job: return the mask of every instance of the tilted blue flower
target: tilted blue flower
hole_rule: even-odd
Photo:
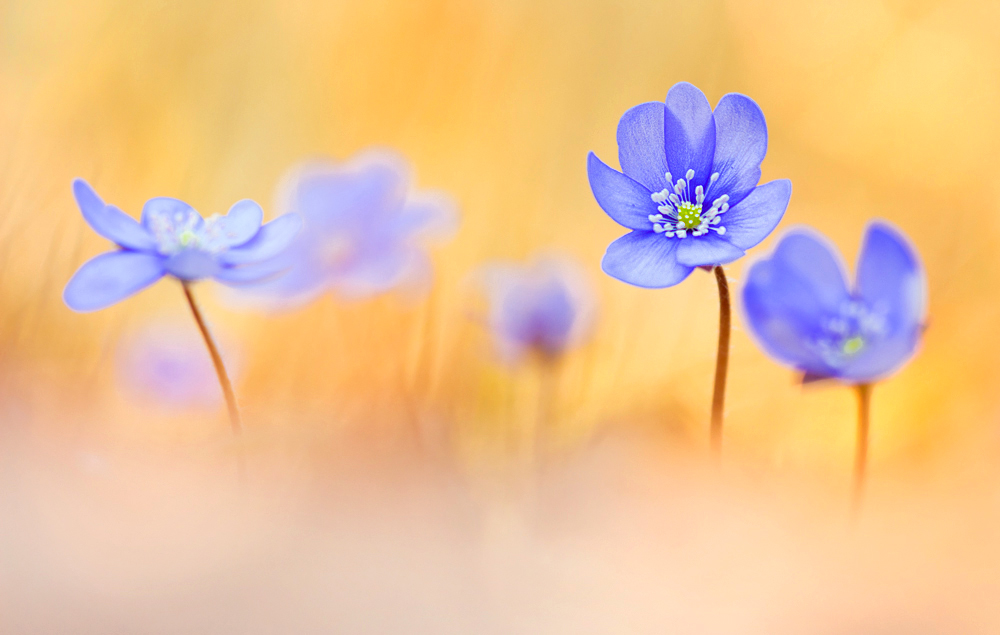
[[[301,220],[294,215],[284,215],[262,226],[263,210],[252,200],[242,200],[233,205],[226,216],[214,215],[206,219],[185,202],[171,198],[153,198],[145,203],[140,223],[112,205],[107,205],[83,179],[76,179],[73,184],[75,198],[85,219],[98,234],[116,243],[119,249],[99,255],[82,265],[68,283],[64,291],[64,300],[71,309],[78,311],[92,311],[104,308],[132,295],[168,274],[186,282],[210,277],[231,287],[256,281],[277,275],[281,270],[271,261],[287,247],[301,227]]]
[[[751,266],[742,293],[745,317],[756,340],[770,356],[805,373],[808,379],[835,378],[849,384],[870,383],[893,373],[909,360],[917,349],[924,327],[927,298],[924,270],[915,249],[899,230],[885,222],[876,220],[867,227],[857,264],[855,285],[849,287],[842,262],[835,248],[819,234],[806,228],[792,230],[780,240],[773,254]]]
[[[500,357],[509,364],[520,361],[526,353],[533,352],[550,359],[558,357],[577,344],[589,333],[593,318],[595,303],[592,290],[584,273],[576,262],[565,258],[546,257],[537,259],[529,265],[498,264],[487,265],[481,272],[489,298],[488,322]]]
[[[708,267],[732,262],[763,240],[777,226],[787,207],[791,193],[790,180],[777,180],[758,186],[761,174],[760,165],[767,150],[767,130],[763,114],[755,102],[741,94],[725,94],[713,111],[703,93],[691,84],[682,82],[672,86],[664,102],[648,102],[629,109],[619,122],[617,134],[621,172],[609,167],[592,152],[588,155],[588,173],[592,191],[599,205],[613,220],[632,231],[609,245],[601,266],[611,276],[635,286],[650,288],[670,287],[684,280],[695,267]]]
[[[362,298],[401,288],[422,290],[428,286],[432,269],[426,247],[427,242],[449,238],[457,227],[457,215],[450,197],[438,192],[413,192],[410,168],[405,159],[391,151],[369,150],[344,163],[312,162],[292,168],[279,195],[281,207],[296,212],[304,219],[304,229],[289,250],[275,260],[288,271],[276,278],[248,288],[249,293],[287,305],[295,305],[310,301],[330,290],[345,298]]]

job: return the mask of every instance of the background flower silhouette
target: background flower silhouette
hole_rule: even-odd
[[[596,306],[594,295],[585,274],[576,261],[566,258],[547,256],[538,258],[526,265],[495,263],[484,268],[481,273],[489,298],[488,323],[501,359],[509,363],[517,363],[529,353],[535,353],[546,359],[554,360],[582,341],[591,331]]]
[[[330,290],[345,298],[363,298],[398,288],[423,291],[429,286],[432,269],[425,242],[449,238],[456,229],[457,217],[452,200],[441,192],[414,192],[410,167],[403,157],[389,150],[368,150],[343,163],[310,162],[292,169],[286,178],[279,196],[282,208],[298,213],[304,219],[304,229],[289,249],[270,264],[286,270],[283,275],[254,286],[248,290],[291,306],[306,302]]]

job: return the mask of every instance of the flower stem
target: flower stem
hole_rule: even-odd
[[[242,432],[242,422],[232,386],[217,347],[210,333],[190,288],[190,283],[185,281],[182,286],[195,320],[207,346],[225,398],[233,434],[238,440]],[[238,472],[241,483],[246,483],[246,470],[245,459],[241,445],[237,444],[236,452]]]
[[[854,467],[852,504],[855,512],[859,509],[863,492],[865,479],[869,439],[870,409],[872,384],[858,384],[856,388],[858,399],[857,439]]]
[[[542,356],[539,361],[538,367],[539,373],[539,386],[535,430],[533,442],[537,462],[540,463],[544,458],[545,453],[551,450],[551,445],[555,431],[554,426],[555,405],[557,396],[558,374],[558,360],[554,357],[548,357]]]
[[[711,414],[710,441],[713,454],[718,458],[721,454],[721,448],[726,384],[729,356],[731,321],[730,295],[728,282],[722,266],[714,266],[714,272],[718,286],[720,303],[718,344]]]

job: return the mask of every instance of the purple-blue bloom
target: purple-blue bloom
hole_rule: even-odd
[[[532,352],[549,359],[557,358],[588,335],[592,324],[595,305],[593,294],[585,274],[576,262],[563,258],[548,257],[537,259],[528,266],[509,264],[493,264],[484,268],[482,275],[490,302],[488,320],[500,358],[509,363],[520,361],[527,353]]]
[[[97,233],[117,244],[118,250],[101,254],[83,264],[64,289],[64,300],[71,309],[78,311],[93,311],[107,307],[143,289],[168,274],[186,282],[209,278],[233,286],[255,282],[279,273],[272,259],[286,248],[299,230],[301,222],[295,215],[284,215],[262,226],[263,212],[258,204],[250,200],[242,200],[233,205],[226,216],[213,215],[206,219],[186,203],[173,198],[159,197],[145,202],[140,223],[113,205],[107,205],[83,179],[76,179],[73,184],[75,198],[85,219]]]
[[[817,232],[804,228],[792,230],[782,238],[771,256],[751,265],[742,294],[745,317],[755,338],[766,352],[779,361],[803,371],[807,378],[835,378],[849,384],[867,384],[893,373],[909,360],[917,349],[924,327],[927,298],[924,270],[914,247],[898,229],[877,219],[868,225],[858,259],[854,285],[849,287],[842,261],[835,248]]]
[[[157,403],[165,409],[174,410],[213,408],[222,403],[221,395],[215,382],[215,371],[195,330],[171,324],[156,323],[147,326],[122,342],[116,357],[119,382],[129,395]],[[230,348],[223,345],[221,353],[231,371],[234,365]]]
[[[279,277],[253,286],[249,292],[292,305],[308,302],[332,289],[342,298],[358,299],[401,288],[422,290],[428,286],[432,269],[426,246],[429,241],[451,237],[457,225],[457,214],[450,198],[439,192],[414,192],[410,167],[404,158],[389,150],[368,150],[343,163],[311,162],[291,169],[279,196],[281,208],[296,212],[304,219],[304,229],[289,250],[275,260],[288,271]]]
[[[713,111],[703,92],[691,84],[684,82],[673,85],[664,102],[643,103],[628,110],[619,122],[617,134],[621,172],[611,169],[591,152],[588,157],[588,173],[592,191],[599,205],[612,219],[632,231],[609,245],[601,266],[611,276],[635,286],[650,288],[670,287],[684,280],[695,267],[709,267],[733,262],[763,240],[779,223],[789,202],[792,187],[789,180],[777,180],[758,186],[761,174],[760,166],[767,150],[767,130],[763,114],[755,102],[742,94],[726,94]]]

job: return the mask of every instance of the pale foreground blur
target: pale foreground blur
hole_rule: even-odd
[[[990,1],[870,0],[667,2],[467,0],[340,2],[41,2],[0,2],[0,632],[23,633],[688,633],[993,633],[999,631],[1000,395],[1000,298],[1000,118],[1000,5]],[[802,389],[739,330],[734,334],[723,467],[708,461],[707,424],[717,314],[714,282],[703,273],[668,291],[637,290],[600,274],[605,245],[623,232],[593,202],[585,175],[586,152],[613,157],[617,120],[630,105],[660,98],[681,79],[699,85],[713,103],[729,91],[747,93],[763,107],[771,133],[763,180],[791,177],[794,196],[781,228],[804,222],[829,235],[852,259],[868,217],[886,217],[913,238],[929,272],[930,328],[915,362],[875,390],[869,495],[860,518],[851,522],[846,503],[854,428],[852,394],[836,386]],[[298,312],[270,315],[234,310],[208,282],[195,288],[214,327],[239,348],[249,481],[241,494],[233,470],[234,447],[222,409],[179,412],[128,398],[115,364],[119,342],[156,320],[190,324],[179,285],[167,280],[106,311],[78,316],[61,304],[61,288],[78,265],[107,247],[84,223],[71,198],[70,181],[78,175],[133,216],[149,196],[177,196],[209,215],[246,196],[269,205],[285,169],[308,156],[347,157],[373,144],[395,148],[413,161],[420,187],[448,190],[458,201],[462,225],[454,241],[434,251],[436,282],[427,298],[387,297],[348,305],[328,297]],[[594,338],[548,377],[529,364],[513,371],[496,361],[469,279],[485,260],[522,260],[554,248],[588,266],[600,303]],[[535,435],[537,393],[554,387],[551,424]],[[743,261],[728,268],[738,286]]]

